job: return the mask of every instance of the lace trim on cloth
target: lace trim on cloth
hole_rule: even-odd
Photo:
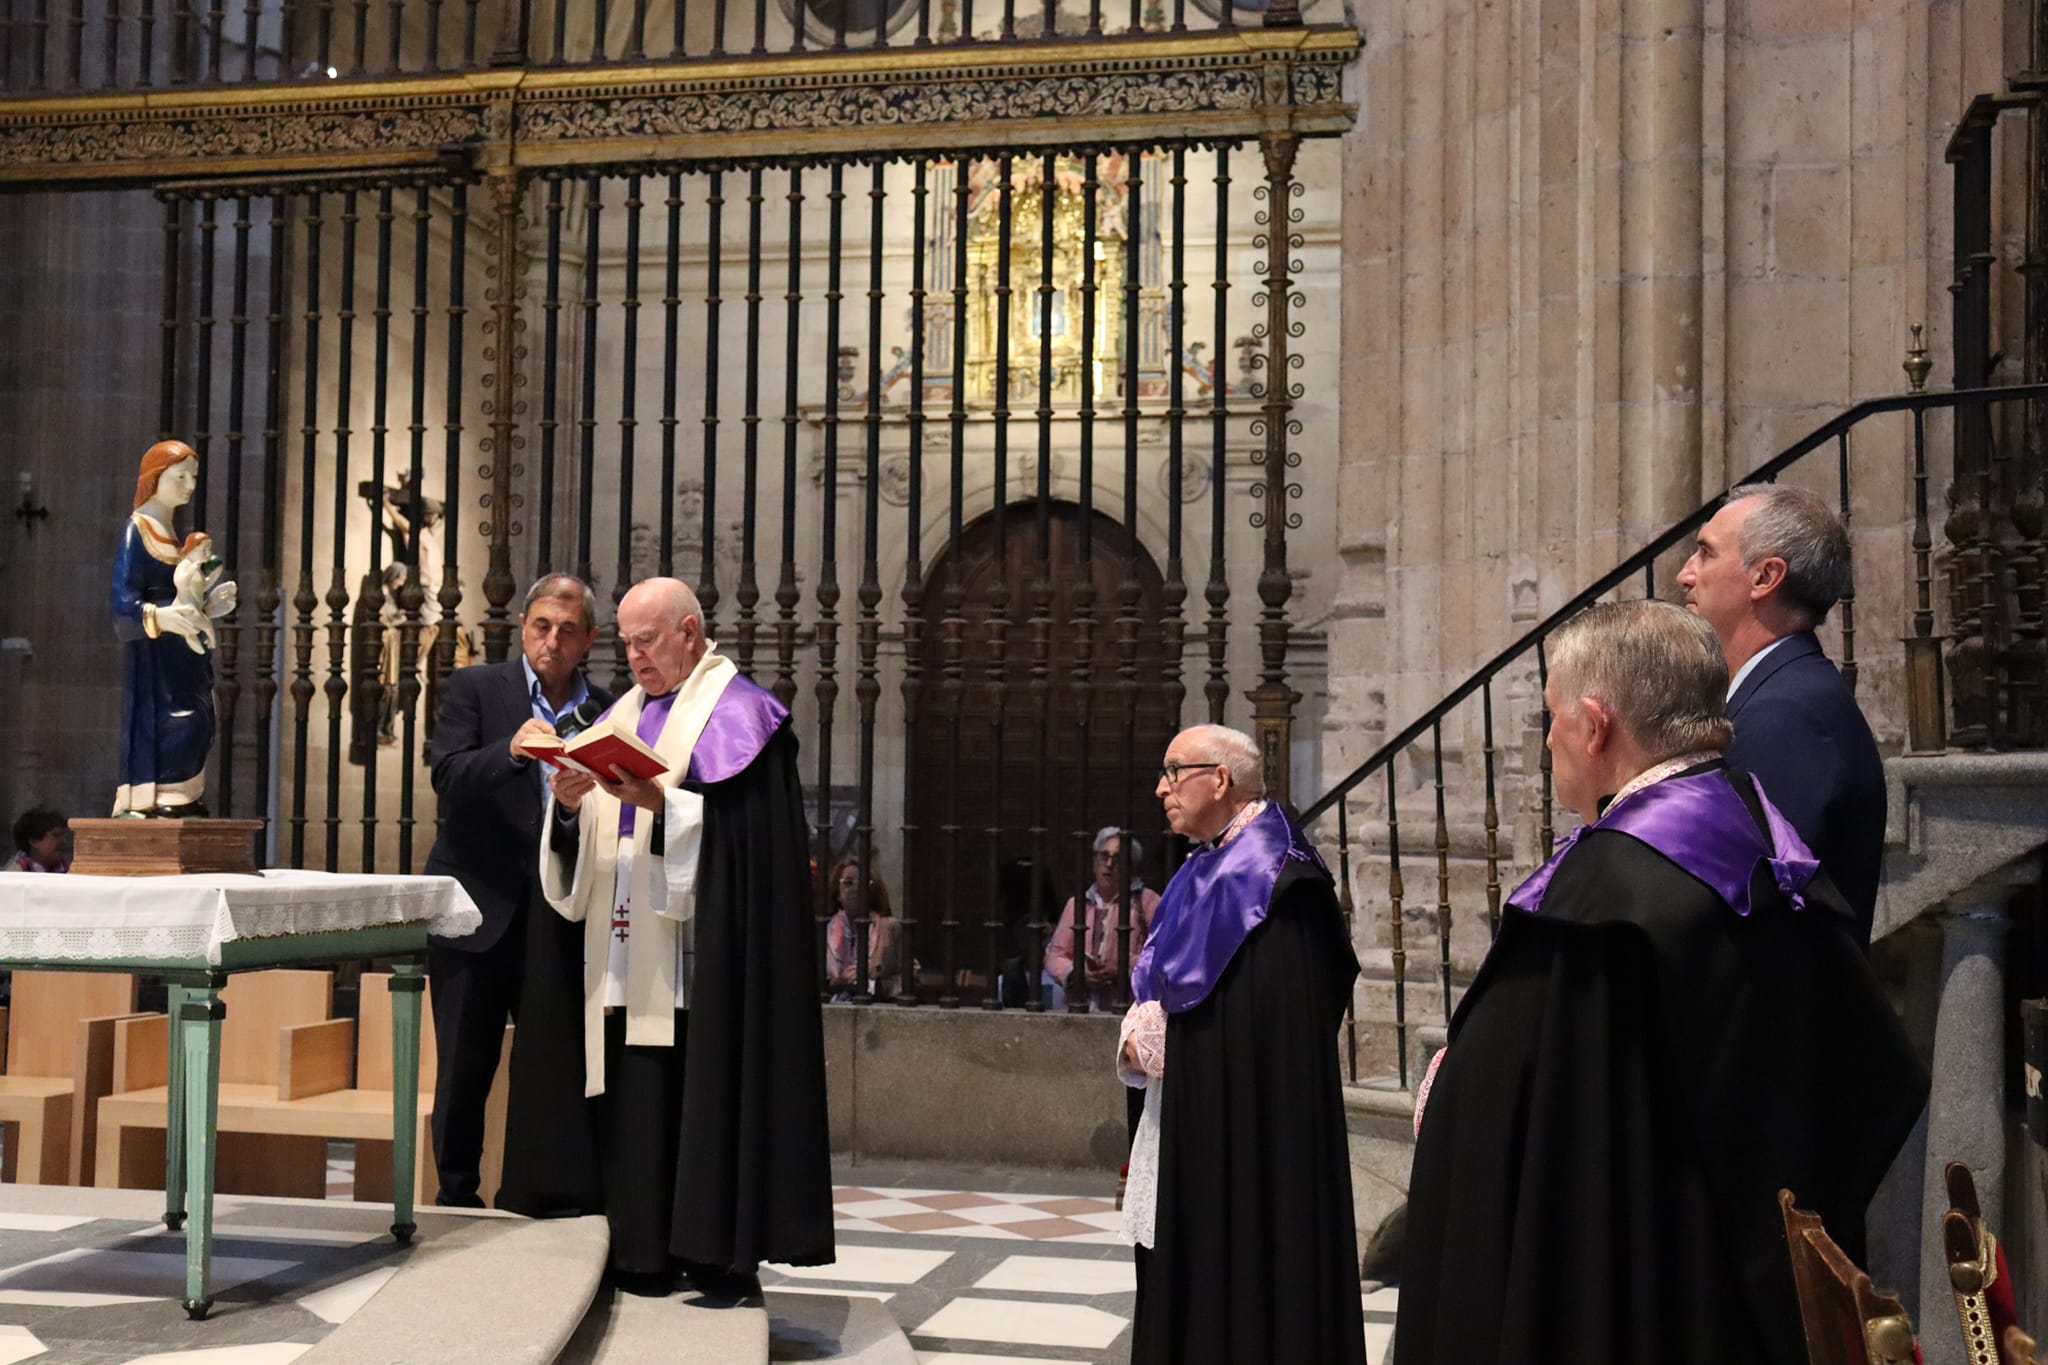
[[[1148,1078],[1163,1075],[1166,1041],[1167,1016],[1162,1005],[1155,1000],[1131,1005],[1121,1026],[1117,1053],[1119,1075],[1131,1089],[1142,1087]],[[1124,1047],[1127,1042],[1135,1046],[1140,1066],[1133,1071],[1124,1060]]]
[[[1120,1230],[1126,1240],[1136,1245],[1153,1246],[1158,1192],[1160,1121],[1164,1077],[1154,1076],[1147,1085],[1143,1110],[1130,1154]]]
[[[1424,1113],[1439,1067],[1445,1056],[1448,1048],[1439,1048],[1433,1054],[1423,1077],[1416,1090],[1413,1124],[1414,1137],[1419,1138]]]
[[[1135,1003],[1126,1013],[1120,1031],[1116,1052],[1118,1076],[1127,1087],[1145,1089],[1144,1109],[1132,1143],[1123,1195],[1121,1232],[1128,1241],[1149,1247],[1153,1244],[1159,1162],[1159,1121],[1166,1041],[1167,1014],[1158,1001]],[[1126,1042],[1134,1045],[1140,1064],[1135,1069],[1123,1057]]]
[[[1699,765],[1723,757],[1718,751],[1700,751],[1671,758],[1650,767],[1622,786],[1608,806],[1610,810],[1631,795],[1652,785]]]
[[[423,923],[436,936],[461,937],[481,926],[481,914],[452,877],[350,875],[277,869],[257,875],[212,874],[138,878],[67,875],[62,877],[10,877],[0,881],[0,958],[19,960],[199,959],[218,964],[226,942]]]

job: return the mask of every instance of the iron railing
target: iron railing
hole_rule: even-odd
[[[1298,274],[1335,245],[1305,242],[1292,151],[1184,143],[932,156],[590,166],[541,172],[509,206],[447,172],[163,188],[162,432],[188,438],[201,455],[194,523],[220,535],[246,604],[221,623],[214,814],[272,815],[280,865],[415,871],[431,843],[436,810],[422,773],[440,681],[451,668],[516,650],[517,591],[543,571],[575,572],[613,606],[632,582],[658,572],[694,582],[714,640],[795,712],[814,829],[820,953],[833,912],[830,872],[842,857],[897,872],[895,1000],[1040,1008],[1039,967],[1061,903],[1090,882],[1095,828],[1130,827],[1146,847],[1120,871],[1159,888],[1177,861],[1152,791],[1154,769],[1196,687],[1205,718],[1241,723],[1251,675],[1285,669],[1288,596],[1258,591],[1297,526]],[[609,609],[587,669],[617,690],[630,683]],[[861,984],[873,979],[864,903],[853,918]],[[1125,913],[1111,960],[1128,965],[1141,929]],[[1189,587],[1201,591],[1207,617],[1187,620]]]
[[[1356,918],[1360,899],[1352,868],[1375,857],[1385,863],[1385,945],[1390,953],[1392,1015],[1392,1029],[1394,1078],[1407,1089],[1411,1069],[1410,1042],[1416,1014],[1408,997],[1411,920],[1430,921],[1436,940],[1434,974],[1446,1025],[1455,1003],[1453,932],[1460,916],[1453,869],[1475,858],[1483,861],[1485,919],[1489,937],[1498,927],[1503,889],[1531,866],[1504,852],[1503,806],[1528,798],[1538,822],[1534,853],[1550,849],[1556,824],[1548,752],[1539,746],[1533,794],[1505,786],[1496,739],[1496,695],[1533,668],[1537,696],[1547,681],[1546,641],[1562,624],[1591,604],[1634,589],[1656,597],[1658,563],[1689,544],[1722,503],[1719,494],[1657,536],[1496,654],[1301,811],[1308,828],[1333,815],[1341,898],[1347,917]],[[1907,393],[1865,401],[1825,423],[1736,482],[1774,481],[1817,452],[1833,451],[1836,492],[1845,522],[1851,506],[1850,434],[1869,421],[1895,413],[1909,416],[1913,508],[1909,610],[1905,628],[1908,707],[1917,747],[1941,747],[1943,663],[1953,676],[1958,661],[1941,648],[1968,637],[2017,640],[2038,656],[2044,637],[2042,585],[2048,582],[2048,542],[2038,521],[1973,527],[1972,550],[1947,565],[1945,612],[1937,612],[1938,589],[1929,501],[1928,416],[1953,410],[1958,427],[1973,422],[1992,433],[1992,411],[2048,400],[2048,382],[1985,389]],[[1425,773],[1426,854],[1435,884],[1434,911],[1411,916],[1401,833],[1401,771]],[[1481,755],[1469,794],[1447,794],[1444,733],[1476,698]],[[2041,705],[2039,677],[2009,676],[1987,702],[2004,713],[2029,712]],[[1840,603],[1841,669],[1853,690],[1858,675],[1856,601],[1853,593]],[[1979,505],[1981,471],[1958,467],[1945,497],[1951,509]],[[1449,809],[1478,810],[1478,837],[1454,841]],[[1353,1082],[1361,1080],[1359,1018],[1347,1022],[1347,1065]],[[1379,827],[1381,838],[1353,840],[1353,826],[1362,814]],[[1947,616],[1949,635],[1936,633],[1937,615]],[[1549,715],[1543,710],[1537,736],[1548,728]]]
[[[338,79],[459,73],[491,67],[616,65],[792,56],[878,49],[1028,42],[1054,47],[1129,34],[1178,33],[1299,25],[1303,17],[1298,0],[1245,9],[1232,0],[1024,0],[906,0],[249,0],[0,0],[0,94],[38,94],[314,82]]]

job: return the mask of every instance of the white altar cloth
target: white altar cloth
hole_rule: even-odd
[[[423,922],[433,935],[457,937],[473,932],[481,923],[481,913],[452,877],[352,874],[270,868],[257,874],[224,873],[135,877],[21,874],[0,876],[0,961],[184,959],[219,965],[223,945],[236,940],[334,932]]]

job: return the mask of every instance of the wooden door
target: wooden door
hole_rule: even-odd
[[[1033,981],[1043,933],[1029,922],[1048,922],[1064,900],[1088,883],[1093,830],[1130,821],[1144,848],[1137,870],[1154,889],[1164,884],[1164,820],[1153,791],[1161,758],[1180,721],[1169,713],[1162,640],[1163,575],[1143,545],[1131,546],[1118,522],[1091,512],[1090,545],[1083,560],[1081,508],[1055,502],[1049,520],[1051,616],[1044,687],[1049,723],[1040,728],[1033,610],[1041,574],[1033,507],[1025,503],[1009,509],[1000,556],[992,514],[972,523],[935,563],[926,583],[923,675],[909,775],[908,805],[920,832],[916,865],[907,870],[918,957],[928,971],[943,969],[944,919],[957,919],[956,967],[973,970],[984,987],[990,961],[1017,957]],[[946,591],[956,580],[964,591],[957,747],[946,675]],[[1136,648],[1127,648],[1118,620],[1130,582],[1136,585]],[[998,666],[989,624],[991,599],[999,587],[1007,618]],[[1081,624],[1084,586],[1092,591],[1085,631]],[[1091,642],[1084,668],[1083,635]]]

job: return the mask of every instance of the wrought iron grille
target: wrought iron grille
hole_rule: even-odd
[[[164,189],[163,431],[189,437],[203,458],[195,509],[255,591],[221,630],[216,814],[272,814],[280,864],[416,870],[431,840],[435,806],[423,766],[440,679],[452,668],[513,652],[519,591],[540,572],[574,571],[614,606],[632,581],[660,572],[694,582],[714,640],[796,713],[811,811],[821,953],[833,915],[833,867],[847,857],[896,881],[891,975],[871,964],[865,879],[846,920],[859,962],[851,995],[1040,1008],[1039,966],[1062,903],[1091,881],[1095,829],[1123,826],[1146,846],[1118,872],[1160,887],[1177,859],[1150,790],[1167,738],[1195,717],[1257,724],[1284,761],[1291,710],[1289,534],[1302,526],[1294,442],[1335,419],[1333,404],[1304,399],[1303,330],[1331,321],[1297,286],[1334,269],[1335,234],[1308,235],[1293,144],[1082,146],[970,156],[579,166],[482,182],[443,173]],[[588,670],[617,689],[630,683],[609,610]],[[1138,944],[1126,911],[1113,959],[1126,965]]]

